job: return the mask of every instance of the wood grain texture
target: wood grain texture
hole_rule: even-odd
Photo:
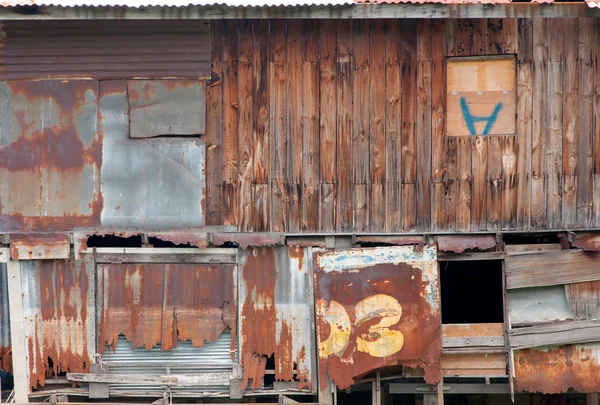
[[[238,180],[238,108],[239,104],[238,99],[238,36],[237,27],[230,21],[223,21],[223,60],[222,64],[223,68],[223,137],[223,182],[230,184],[236,184]]]
[[[517,191],[516,184],[516,141],[515,136],[504,136],[504,142],[502,154],[502,230],[516,230]]]
[[[517,19],[505,18],[503,19],[487,19],[487,25],[486,54],[491,55],[495,55],[516,54],[518,45],[517,37],[518,31]]]
[[[490,136],[488,140],[488,164],[487,187],[486,193],[487,203],[488,230],[500,230],[502,223],[502,156],[504,143],[503,137],[499,136]]]
[[[600,49],[595,45],[593,48],[594,84],[594,96],[593,100],[594,122],[594,154],[593,161],[594,167],[593,204],[593,216],[596,227],[600,226],[600,184],[598,181],[598,175],[600,175]],[[594,36],[593,43],[596,44],[600,43],[600,21],[594,19]]]
[[[471,193],[472,167],[472,158],[471,137],[457,137],[457,161],[458,199],[456,209],[456,229],[459,231],[469,231],[471,219],[471,202],[472,198]]]
[[[432,138],[431,125],[431,61],[419,61],[417,67],[417,90],[416,113],[416,135],[417,177],[417,230],[424,230],[430,229],[431,213],[431,191],[430,187],[431,179],[431,142]]]
[[[268,184],[270,172],[270,136],[269,132],[270,118],[269,89],[270,85],[269,64],[269,37],[268,33],[269,29],[268,21],[260,20],[253,26],[252,67],[253,80],[252,93],[252,121],[253,143],[253,179],[256,184]]]
[[[416,135],[415,131],[416,111],[417,90],[416,37],[416,24],[410,22],[401,26],[402,47],[400,56],[401,62],[401,71],[402,93],[401,116],[402,124],[401,131],[402,153],[401,161],[402,167],[401,174],[403,183],[414,183],[417,179]]]
[[[335,183],[337,178],[336,164],[337,162],[337,145],[336,141],[337,125],[337,81],[336,62],[337,40],[337,30],[335,24],[328,24],[322,23],[320,26],[320,60],[319,64],[320,74],[320,110],[319,114],[320,124],[320,170],[321,182],[326,183]]]
[[[530,63],[523,63],[518,66],[517,89],[517,199],[517,228],[525,230],[529,230],[531,195],[531,154],[532,128],[532,85],[531,81],[532,75],[532,68]]]
[[[452,231],[456,229],[456,224],[458,200],[458,137],[447,137],[446,142],[446,162],[445,181],[446,197],[445,201],[446,213],[445,230]]]
[[[597,270],[600,253],[596,252],[587,252],[572,249],[559,251],[544,252],[522,255],[507,256],[505,260],[507,289],[533,287],[538,287],[600,280],[600,274]]]
[[[353,118],[352,137],[352,160],[353,182],[356,184],[369,184],[371,177],[369,172],[370,168],[370,149],[369,145],[370,139],[370,124],[369,120],[370,114],[370,95],[369,91],[370,75],[370,29],[368,21],[355,21],[352,26],[354,57],[353,110],[352,111]]]
[[[471,137],[472,147],[471,146],[472,157],[472,191],[471,214],[471,231],[480,231],[487,230],[487,176],[488,154],[488,137],[484,136]]]
[[[555,322],[548,324],[512,329],[509,332],[509,345],[511,349],[519,349],[554,345],[575,344],[594,342],[600,340],[600,321],[596,320],[577,320],[575,321],[569,321]]]

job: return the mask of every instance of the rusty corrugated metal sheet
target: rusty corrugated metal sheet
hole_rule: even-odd
[[[94,264],[90,261],[43,260],[45,261],[21,261],[24,318],[25,324],[25,335],[27,342],[27,356],[29,360],[30,384],[34,389],[39,384],[43,386],[47,377],[63,372],[87,372],[95,350],[95,311]]]
[[[69,259],[70,250],[69,237],[65,234],[12,234],[10,238],[11,247],[10,252],[11,259],[16,260],[49,259]]]
[[[8,296],[8,287],[7,268],[5,263],[0,263],[0,369],[10,372],[12,370],[10,329],[10,316]]]
[[[241,338],[240,349],[243,371],[242,390],[251,385],[255,389],[261,387],[267,357],[274,356],[275,368],[275,380],[280,381],[298,381],[298,389],[312,390],[313,384],[314,362],[312,354],[314,350],[312,322],[313,309],[310,291],[312,287],[309,277],[307,258],[308,250],[304,248],[283,246],[285,247],[266,247],[254,248],[241,252],[240,259],[241,273],[239,291],[241,326],[240,334]]]
[[[461,236],[453,235],[451,236],[437,236],[436,238],[439,250],[447,252],[461,253],[468,249],[485,250],[496,247],[497,243],[495,235],[477,235]]]
[[[441,326],[440,303],[436,247],[427,246],[423,248],[406,246],[326,252],[315,254],[315,289],[321,386],[325,388],[326,374],[343,390],[371,371],[383,367],[401,364],[412,367],[421,366],[425,371],[425,380],[430,384],[438,383],[441,375]]]
[[[146,78],[204,78],[210,76],[210,44],[208,23],[191,21],[154,21],[150,24],[144,21],[61,21],[39,20],[35,21],[6,21],[1,24],[0,47],[0,80],[55,78],[99,78],[103,79],[141,77]]]
[[[131,343],[131,348],[144,347],[149,351],[160,342],[162,350],[169,350],[177,346],[177,342],[191,340],[193,347],[202,347],[205,341],[210,342],[217,340],[220,334],[229,329],[235,337],[236,325],[236,309],[234,289],[234,264],[189,265],[185,264],[155,265],[134,265],[113,264],[98,266],[98,302],[101,303],[99,325],[98,352],[102,352],[106,343],[115,349],[119,334],[123,334]],[[233,359],[235,351],[235,339],[231,339],[231,355]]]
[[[86,81],[62,82],[58,81],[34,81],[30,82],[0,82],[0,99],[9,100],[0,111],[0,179],[0,193],[3,197],[0,207],[0,231],[65,230],[78,226],[99,226],[102,207],[99,173],[102,162],[102,139],[97,130],[97,105],[98,83]]]
[[[591,393],[600,391],[600,343],[590,343],[588,344],[568,345],[535,349],[527,349],[516,351],[514,364],[515,370],[515,387],[517,391],[540,392],[549,394],[566,392],[570,388],[582,393]]]

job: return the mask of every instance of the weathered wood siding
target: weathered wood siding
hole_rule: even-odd
[[[351,21],[322,20],[218,21],[212,24],[212,83],[208,88],[207,151],[207,224],[237,225],[240,231],[309,232],[435,232],[570,229],[600,227],[600,21],[582,17],[578,19],[491,19]],[[446,137],[446,61],[449,56],[516,55],[516,135],[498,135]]]

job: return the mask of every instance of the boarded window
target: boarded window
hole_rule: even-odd
[[[500,57],[470,58],[452,58],[448,60],[447,81],[448,110],[447,131],[447,136],[484,135],[511,135],[516,133],[516,97],[515,93],[516,73],[515,60],[513,56],[504,56]]]

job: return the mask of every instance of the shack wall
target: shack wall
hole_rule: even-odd
[[[599,21],[590,17],[557,19],[462,19],[434,20],[214,21],[212,28],[212,58],[213,80],[207,92],[207,223],[234,225],[241,231],[308,232],[433,232],[578,229],[600,226],[599,187],[600,154],[599,129]],[[515,134],[447,137],[447,57],[511,55],[515,58]]]

